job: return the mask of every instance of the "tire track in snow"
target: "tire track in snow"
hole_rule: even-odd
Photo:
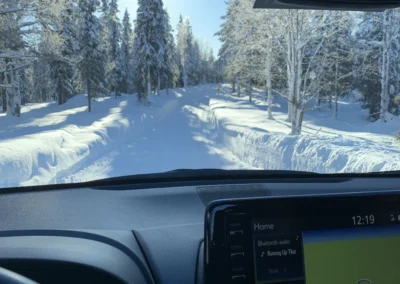
[[[61,183],[69,183],[84,182],[92,180],[108,178],[109,177],[109,172],[113,170],[111,164],[118,155],[125,152],[127,148],[133,148],[142,137],[146,137],[148,132],[152,131],[155,125],[174,113],[179,105],[178,99],[173,99],[166,102],[156,113],[151,115],[146,113],[142,114],[140,119],[142,124],[135,123],[134,117],[130,119],[131,124],[127,132],[119,139],[111,141],[100,153],[92,153],[86,158],[67,170],[62,172],[57,175],[57,181]]]

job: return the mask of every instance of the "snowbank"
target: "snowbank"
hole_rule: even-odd
[[[310,171],[321,173],[357,173],[400,170],[400,146],[392,137],[387,134],[368,133],[368,140],[364,132],[351,132],[346,135],[344,130],[336,130],[325,125],[312,125],[312,118],[305,122],[305,135],[297,136],[287,135],[291,132],[289,126],[282,118],[286,115],[282,112],[274,112],[276,119],[271,121],[267,119],[265,109],[259,106],[263,104],[261,100],[252,105],[243,99],[226,97],[210,99],[210,108],[213,118],[209,120],[212,126],[216,130],[221,147],[229,151],[250,167],[261,169]],[[381,131],[391,132],[398,127],[398,121],[394,121],[384,125],[369,124],[369,128]],[[330,116],[329,121],[334,120]],[[375,139],[369,139],[371,135]],[[340,125],[340,121],[335,123]]]
[[[146,116],[137,104],[135,96],[126,96],[120,99],[108,98],[102,98],[93,102],[93,112],[87,113],[87,98],[83,95],[75,97],[61,107],[53,103],[47,104],[34,104],[22,108],[23,114],[20,118],[6,116],[0,117],[0,187],[35,185],[56,183],[69,173],[80,167],[84,161],[95,158],[111,150],[116,142],[120,143],[132,123],[140,124],[146,120]]]

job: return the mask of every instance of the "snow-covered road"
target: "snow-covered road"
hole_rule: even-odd
[[[358,102],[340,102],[339,120],[332,119],[332,110],[327,108],[308,112],[305,118],[303,136],[290,136],[290,126],[286,121],[286,103],[277,97],[273,110],[274,120],[267,120],[265,93],[261,91],[254,91],[252,104],[247,98],[232,95],[228,86],[223,86],[223,94],[216,94],[216,84],[184,89],[171,90],[169,96],[164,92],[159,96],[151,96],[151,106],[138,104],[135,96],[125,94],[121,99],[101,98],[93,102],[93,113],[87,112],[85,95],[76,96],[60,107],[53,103],[24,106],[22,118],[0,116],[0,186],[11,186],[79,182],[135,174],[163,172],[178,169],[196,169],[205,168],[295,170],[329,173],[362,172],[400,170],[400,148],[394,137],[394,132],[399,131],[400,119],[396,117],[386,124],[367,122],[365,111],[360,109]]]
[[[121,139],[116,148],[112,148],[97,159],[88,159],[88,162],[80,165],[80,169],[69,173],[58,182],[78,182],[103,178],[135,174],[163,172],[178,169],[225,168],[238,168],[239,166],[223,158],[207,146],[206,141],[212,133],[207,133],[209,123],[206,119],[208,115],[209,96],[210,92],[215,92],[215,88],[208,87],[200,89],[191,88],[190,92],[182,94],[176,94],[176,98],[168,101],[157,111],[153,119],[148,123],[135,128],[134,123]]]

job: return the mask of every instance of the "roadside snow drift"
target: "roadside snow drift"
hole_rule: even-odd
[[[82,94],[73,98],[64,105],[59,106],[54,103],[40,104],[34,104],[23,107],[21,118],[0,115],[0,186],[5,187],[24,185],[35,185],[61,182],[63,177],[81,166],[81,162],[100,156],[116,145],[133,123],[137,123],[139,128],[146,120],[146,112],[151,113],[154,108],[138,106],[135,96],[124,96],[120,99],[108,98],[101,98],[93,102],[93,112],[87,113],[87,97]]]
[[[327,109],[310,111],[306,116],[303,128],[304,135],[298,136],[291,136],[289,123],[285,122],[286,114],[285,103],[279,100],[274,109],[274,120],[267,120],[266,105],[261,93],[256,93],[253,103],[249,103],[247,98],[238,98],[227,94],[218,98],[211,99],[210,106],[221,143],[239,159],[252,167],[260,169],[309,171],[321,173],[358,173],[400,170],[400,143],[395,141],[393,134],[400,129],[400,121],[397,117],[385,124],[379,122],[373,123],[367,122],[357,103],[351,103],[341,102],[340,108],[341,110],[339,120],[332,119],[332,112]],[[226,85],[224,91],[228,91]]]

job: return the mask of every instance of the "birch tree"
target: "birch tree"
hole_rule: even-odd
[[[381,74],[381,91],[380,114],[380,120],[383,122],[387,122],[387,116],[390,98],[389,91],[389,84],[390,74],[389,72],[390,68],[392,51],[391,49],[393,42],[397,37],[399,32],[397,25],[394,28],[392,20],[393,16],[393,10],[385,10],[382,16],[383,28],[382,47]]]
[[[288,88],[288,95],[282,94],[288,100],[289,108],[289,121],[291,121],[292,131],[293,136],[301,134],[303,120],[305,111],[309,108],[309,103],[313,98],[317,97],[324,86],[323,81],[324,67],[323,63],[327,60],[328,54],[321,52],[321,50],[327,40],[338,35],[338,30],[331,28],[336,22],[336,18],[329,17],[329,11],[289,10],[282,11],[280,27],[286,29],[286,46],[287,59],[286,57]]]

